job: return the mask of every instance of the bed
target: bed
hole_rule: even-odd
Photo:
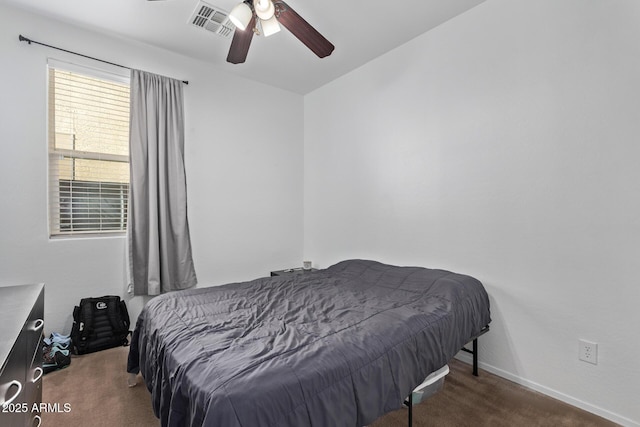
[[[138,319],[132,338],[127,369],[129,373],[141,373],[151,394],[154,412],[164,426],[210,426],[233,427],[277,426],[365,426],[386,413],[401,407],[405,398],[431,373],[442,367],[465,345],[485,331],[490,321],[489,299],[483,285],[472,277],[447,271],[417,267],[400,267],[367,260],[345,260],[326,269],[303,274],[261,278],[247,282],[168,293],[154,298],[145,306]]]

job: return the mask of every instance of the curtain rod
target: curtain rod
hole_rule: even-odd
[[[126,66],[104,60],[93,57],[61,48],[53,46],[43,43],[32,40],[23,36],[24,35],[19,35],[19,41],[24,41],[29,44],[33,43],[54,49],[80,56],[90,59],[94,60],[122,68],[131,69],[131,68]],[[183,80],[182,83],[189,85],[189,82]]]

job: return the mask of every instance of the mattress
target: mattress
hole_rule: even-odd
[[[364,426],[390,411],[400,408],[405,397],[431,373],[442,367],[490,322],[489,300],[483,285],[473,277],[442,270],[389,265],[367,260],[346,260],[318,272],[262,278],[246,282],[174,292],[155,297],[146,305],[138,318],[132,339],[127,369],[131,373],[141,372],[152,397],[152,405],[163,426]]]

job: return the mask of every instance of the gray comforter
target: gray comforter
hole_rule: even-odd
[[[365,260],[348,260],[317,272],[258,279],[253,281],[170,293],[154,298],[146,305],[138,319],[131,345],[127,371],[134,373],[141,371],[152,397],[153,409],[163,425],[178,426],[252,427],[261,426],[364,426],[387,412],[398,409],[407,395],[430,373],[443,366],[490,321],[488,297],[481,283],[472,277],[441,270],[393,266]]]

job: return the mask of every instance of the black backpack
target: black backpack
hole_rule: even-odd
[[[128,340],[130,320],[125,302],[117,296],[105,296],[97,298],[82,298],[79,306],[75,306],[73,313],[73,325],[71,333],[72,344],[75,354],[84,354],[119,346],[128,345]]]

